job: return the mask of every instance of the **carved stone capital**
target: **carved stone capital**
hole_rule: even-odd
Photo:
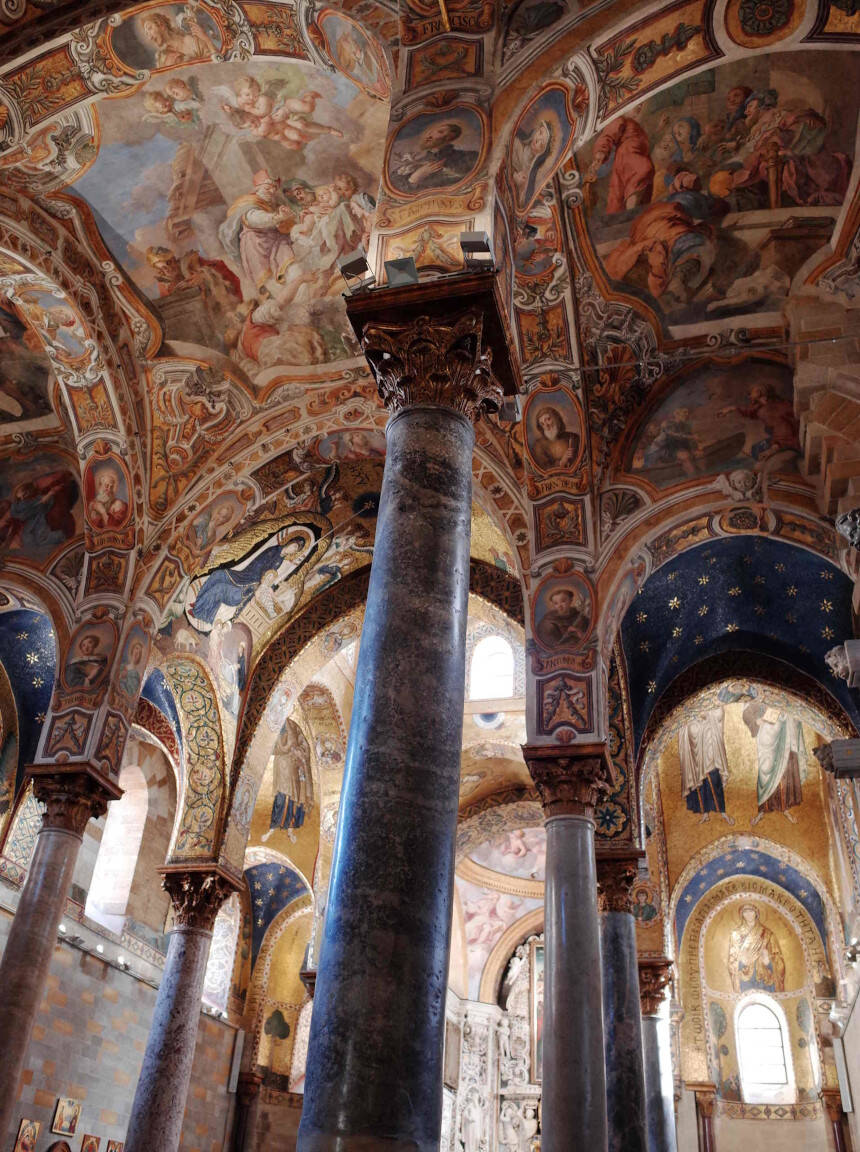
[[[212,930],[217,914],[225,900],[238,888],[237,883],[229,876],[212,866],[197,869],[169,866],[161,869],[163,886],[170,896],[174,917],[174,927],[208,932]]]
[[[821,1097],[829,1119],[833,1123],[840,1123],[843,1115],[843,1109],[841,1093],[839,1089],[827,1088],[822,1088]]]
[[[613,767],[608,757],[605,744],[569,745],[524,745],[522,750],[527,765],[540,797],[546,819],[564,815],[579,815],[593,820],[594,809],[600,798],[610,791],[615,784]]]
[[[860,549],[860,508],[854,508],[837,516],[835,520],[835,526],[838,533],[845,537],[853,548]]]
[[[96,779],[86,772],[48,772],[40,770],[32,774],[33,791],[35,798],[46,806],[42,818],[42,829],[64,830],[81,838],[90,819],[97,819],[106,812],[108,801],[117,797],[116,793],[108,790]]]
[[[644,1017],[657,1015],[667,989],[672,979],[673,962],[668,957],[660,957],[652,958],[640,957],[638,961],[641,1013]]]
[[[484,413],[498,411],[502,401],[502,389],[490,370],[491,353],[483,341],[483,316],[479,310],[469,310],[452,319],[434,319],[424,316],[403,324],[372,322],[363,329],[362,346],[375,377],[380,397],[391,413],[415,405],[441,405],[461,413],[474,422]]]
[[[826,743],[814,748],[813,749],[813,754],[818,761],[824,771],[834,773],[834,765],[833,748],[831,743]]]
[[[698,1111],[704,1120],[710,1121],[714,1114],[716,1099],[716,1090],[713,1083],[700,1083],[687,1083],[687,1088],[694,1092]]]
[[[635,853],[606,855],[597,855],[598,905],[600,912],[632,912],[631,899],[632,888],[640,874],[639,863],[645,854],[638,849]]]
[[[241,1072],[238,1077],[237,1084],[237,1095],[244,1106],[248,1107],[259,1094],[263,1081],[263,1077],[260,1073],[252,1072]]]

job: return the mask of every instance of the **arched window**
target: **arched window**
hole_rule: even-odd
[[[140,767],[130,763],[122,768],[119,781],[123,796],[110,804],[85,906],[85,915],[115,932],[122,932],[148,811],[148,790],[146,780]]]
[[[783,1012],[776,1002],[765,996],[756,996],[742,1000],[736,1011],[736,1033],[742,1094],[745,1103],[794,1103],[796,1098],[787,1024]]]
[[[472,655],[470,685],[470,699],[491,699],[508,698],[514,695],[514,657],[512,647],[502,636],[492,635],[482,638],[476,645]]]

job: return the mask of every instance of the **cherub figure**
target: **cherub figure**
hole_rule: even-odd
[[[248,130],[257,137],[273,140],[293,150],[302,148],[316,137],[326,134],[342,137],[341,130],[311,120],[321,93],[311,90],[299,97],[277,97],[270,91],[263,92],[260,84],[254,77],[246,75],[236,82],[234,93],[227,91],[228,99],[222,103],[222,108],[234,127]]]

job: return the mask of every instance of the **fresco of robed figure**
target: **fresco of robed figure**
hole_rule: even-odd
[[[353,356],[357,349],[345,318],[337,259],[368,241],[383,150],[385,104],[359,90],[345,75],[328,75],[297,61],[276,63],[258,61],[196,64],[154,75],[127,96],[100,104],[98,155],[70,188],[95,210],[101,234],[117,261],[145,295],[155,300],[168,339],[213,347],[229,356],[254,383],[265,383],[284,367],[300,368]]]
[[[628,453],[626,470],[642,477],[661,489],[701,476],[743,467],[762,473],[795,471],[799,453],[798,425],[793,406],[793,384],[790,369],[778,364],[750,362],[731,369],[709,368],[679,382],[645,420]]]
[[[854,63],[849,56],[805,52],[758,54],[687,78],[610,122],[582,152],[586,216],[591,237],[609,279],[632,289],[661,311],[671,325],[702,322],[737,313],[776,311],[788,294],[792,278],[804,262],[827,244],[848,189],[852,168],[859,98]]]

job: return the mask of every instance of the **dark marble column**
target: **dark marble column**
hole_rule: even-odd
[[[594,838],[594,808],[600,794],[608,788],[613,776],[604,745],[524,746],[523,754],[542,800],[547,832],[541,1152],[569,1152],[573,1149],[603,1152],[607,1149],[607,1126],[600,940]]]
[[[43,992],[82,838],[88,821],[105,813],[108,800],[118,795],[118,789],[107,790],[101,782],[84,771],[47,773],[41,770],[33,779],[34,794],[45,806],[42,823],[0,966],[0,986],[3,990],[2,1023],[3,1049],[0,1064],[0,1137],[8,1133],[16,1106],[19,1083],[32,1028]]]
[[[198,1028],[205,974],[214,923],[221,905],[237,887],[235,882],[210,865],[198,870],[167,868],[163,869],[163,882],[173,905],[174,925],[170,933],[167,956],[132,1108],[125,1145],[126,1152],[176,1152],[179,1145]]]
[[[442,1058],[460,770],[471,522],[473,422],[484,409],[499,405],[501,392],[488,373],[480,313],[467,312],[454,320],[420,320],[404,324],[373,323],[363,329],[363,346],[391,415],[374,553],[360,651],[339,818],[311,1024],[303,1113],[297,1146],[300,1152],[375,1150],[437,1152],[441,1133]]]
[[[645,1080],[647,1131],[647,1152],[676,1152],[677,1147],[669,1023],[668,1017],[660,1014],[665,992],[672,980],[672,961],[665,957],[644,957],[639,959],[639,987],[642,1017],[642,1033]]]
[[[639,861],[645,854],[632,848],[626,853],[599,855],[597,862],[601,934],[608,1132],[608,1152],[646,1152],[646,1107],[635,922],[630,905],[631,889],[639,874]]]

